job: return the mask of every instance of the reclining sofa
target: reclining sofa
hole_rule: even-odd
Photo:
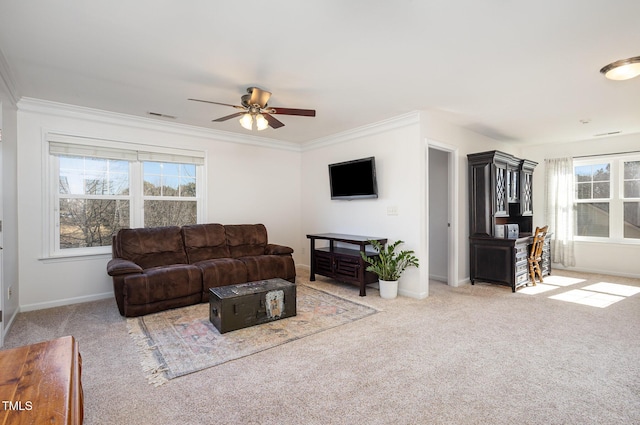
[[[120,314],[126,317],[133,317],[209,301],[209,288],[274,278],[281,278],[295,283],[296,272],[291,248],[268,243],[266,227],[262,224],[242,225],[198,224],[196,225],[150,228],[122,229],[113,237],[112,257],[107,266],[107,272],[113,279],[114,293]]]

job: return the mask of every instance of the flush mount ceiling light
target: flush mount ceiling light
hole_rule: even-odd
[[[600,71],[607,78],[613,80],[625,80],[633,78],[640,75],[640,56],[616,61],[603,67]]]

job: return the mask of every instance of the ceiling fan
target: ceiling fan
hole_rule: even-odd
[[[257,130],[263,130],[269,127],[276,129],[284,126],[284,124],[273,116],[274,114],[283,115],[291,115],[315,117],[315,110],[305,109],[298,109],[275,107],[268,106],[267,102],[270,98],[272,93],[255,87],[249,87],[246,94],[241,97],[241,106],[211,101],[189,98],[188,100],[214,104],[233,107],[243,111],[212,120],[212,122],[222,122],[237,117],[241,117],[239,121],[244,128],[252,131],[255,120]]]

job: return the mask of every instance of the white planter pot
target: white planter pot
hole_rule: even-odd
[[[379,284],[380,296],[385,299],[393,299],[397,297],[398,291],[398,281],[391,281],[379,280]]]

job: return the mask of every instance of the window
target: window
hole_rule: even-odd
[[[574,160],[576,228],[575,232],[576,240],[599,241],[613,241],[640,242],[640,155],[628,156],[580,159]]]
[[[202,215],[203,203],[202,199],[203,187],[202,179],[204,160],[204,153],[169,149],[151,153],[146,145],[144,150],[133,150],[131,146],[112,142],[96,141],[95,145],[88,145],[92,140],[48,134],[52,188],[51,207],[53,212],[47,220],[47,226],[51,229],[48,256],[80,255],[110,252],[113,235],[122,228],[195,224]]]
[[[633,161],[624,161],[623,170],[623,197],[624,221],[623,238],[640,239],[640,159]]]
[[[610,163],[600,163],[594,164],[575,166],[576,204],[576,236],[586,236],[609,237],[609,202],[611,190],[610,167]]]
[[[111,236],[121,229],[130,226],[129,161],[85,157],[61,156],[58,159],[59,168],[58,209],[58,244],[60,249],[81,248],[111,245]]]
[[[196,166],[192,164],[166,163],[159,162],[143,162],[143,176],[144,222],[146,227],[151,227],[192,224],[197,222],[196,173]]]

